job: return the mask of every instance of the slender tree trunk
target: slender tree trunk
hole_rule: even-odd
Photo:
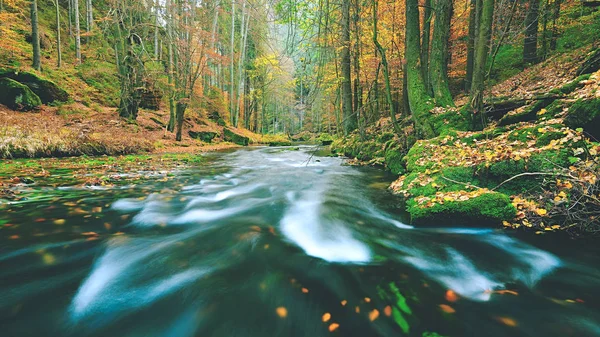
[[[528,0],[528,8],[525,20],[525,33],[523,53],[523,59],[524,63],[535,63],[538,61],[537,52],[538,33],[539,13],[539,0]]]
[[[156,0],[154,6],[155,15],[155,19],[154,26],[155,24],[154,35],[154,56],[157,61],[159,58],[159,18],[160,4],[159,0]]]
[[[33,62],[32,64],[33,68],[39,71],[41,70],[41,53],[39,32],[38,21],[38,13],[37,0],[31,0],[31,17],[32,35],[33,57]]]
[[[242,7],[242,19],[240,28],[241,32],[240,41],[240,52],[238,64],[238,89],[235,100],[235,126],[237,127],[239,123],[240,111],[240,96],[242,96],[244,92],[244,84],[243,80],[244,78],[243,73],[245,61],[245,54],[247,31],[249,19],[250,18],[246,18],[246,2],[247,1],[243,0]]]
[[[360,7],[360,0],[355,0],[353,20],[355,34],[354,60],[354,73],[355,77],[354,82],[353,106],[357,116],[357,123],[362,135],[364,128],[364,122],[360,121],[364,119],[363,102],[363,91],[360,79],[360,60],[361,54],[360,41],[360,37],[362,34],[360,27],[360,20],[359,22],[361,8]]]
[[[420,43],[419,20],[418,0],[406,0],[406,63],[407,83],[408,97],[410,109],[413,115],[413,119],[418,130],[424,138],[431,138],[437,135],[429,121],[430,110],[434,108],[433,100],[427,93],[422,74],[420,64]]]
[[[473,80],[471,90],[471,107],[474,115],[477,115],[481,117],[483,122],[485,119],[483,105],[483,100],[485,81],[485,72],[489,51],[489,46],[493,21],[494,0],[483,0],[483,5],[481,18],[475,49],[475,56],[473,72]]]
[[[57,66],[59,69],[62,65],[62,58],[61,39],[61,33],[60,14],[60,10],[59,1],[55,0],[56,14],[57,34]]]
[[[230,68],[230,121],[233,126],[236,122],[235,119],[235,95],[234,70],[235,38],[235,0],[231,0],[231,27],[230,50],[230,57],[231,61]]]
[[[75,23],[75,44],[76,58],[76,62],[77,64],[81,64],[82,60],[81,49],[81,34],[80,29],[79,8],[79,0],[73,0],[74,13]]]
[[[390,112],[390,116],[394,129],[397,134],[400,134],[400,129],[397,123],[395,107],[393,103],[391,89],[389,70],[385,49],[381,45],[378,40],[378,31],[377,27],[378,19],[378,0],[373,0],[373,41],[380,55],[383,68],[384,78],[386,89],[385,93]]]
[[[435,24],[432,42],[430,66],[431,86],[433,90],[436,105],[444,107],[451,106],[455,106],[449,89],[447,72],[448,64],[448,46],[450,31],[450,21],[453,9],[452,6],[452,0],[435,0],[436,5],[435,10]]]
[[[168,44],[168,57],[167,72],[169,88],[169,121],[167,127],[167,131],[172,132],[175,130],[176,118],[176,109],[174,93],[174,89],[175,84],[174,77],[174,53],[173,46],[174,42],[173,25],[172,4],[171,0],[166,0],[166,24]]]
[[[72,22],[73,14],[73,6],[72,4],[73,0],[67,0],[68,6],[68,29],[69,37],[72,37],[73,35],[73,26]]]
[[[474,58],[474,49],[477,36],[478,26],[479,21],[481,16],[482,0],[470,0],[469,5],[469,25],[468,29],[467,52],[467,63],[466,68],[465,87],[465,91],[468,92],[470,91],[472,83],[473,68]]]
[[[185,112],[187,108],[187,104],[180,101],[178,101],[176,105],[176,121],[177,119],[176,128],[176,141],[181,141],[182,139],[182,133],[184,121],[184,118]]]
[[[350,11],[349,13],[350,5],[350,0],[342,0],[342,37],[341,41],[342,45],[341,50],[341,63],[342,81],[341,85],[342,89],[342,106],[344,122],[344,130],[345,134],[348,134],[356,128],[357,121],[356,116],[353,111],[352,102],[351,70],[350,49]]]
[[[551,51],[555,51],[557,47],[557,41],[559,33],[558,23],[559,15],[560,17],[561,0],[554,0],[554,2],[552,8],[552,27],[550,39],[550,49]]]
[[[424,5],[424,17],[422,37],[421,48],[421,65],[423,76],[428,93],[432,91],[429,70],[430,41],[432,12],[432,5],[431,0],[425,0]],[[437,17],[436,20],[437,23]]]

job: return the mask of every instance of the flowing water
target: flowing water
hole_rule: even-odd
[[[316,155],[311,147],[291,148],[259,148],[205,155],[205,163],[176,171],[170,180],[159,173],[140,184],[100,188],[32,186],[30,199],[12,203],[0,211],[0,281],[0,336],[438,336],[600,336],[600,250],[594,243],[553,236],[516,237],[514,233],[478,228],[476,223],[464,224],[464,228],[413,228],[405,224],[398,200],[385,189],[392,178],[379,170],[344,166],[341,159]]]

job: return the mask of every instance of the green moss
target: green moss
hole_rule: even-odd
[[[386,166],[392,173],[400,175],[406,171],[404,165],[404,152],[398,147],[391,147],[385,150],[385,162]]]
[[[30,111],[39,107],[42,103],[40,99],[29,87],[9,78],[0,78],[0,103],[1,103],[7,106],[11,109],[21,111]]]
[[[65,102],[69,100],[69,96],[67,92],[58,86],[53,82],[43,78],[33,73],[23,71],[3,69],[0,69],[0,78],[8,78],[17,81],[22,84],[27,86],[31,91],[37,95],[41,102],[45,104],[56,101]]]
[[[548,145],[553,140],[557,140],[562,138],[565,136],[563,132],[555,131],[550,131],[542,134],[538,136],[536,142],[536,146],[540,147]]]
[[[414,199],[409,200],[407,209],[411,216],[411,222],[415,224],[434,225],[462,225],[473,224],[477,226],[484,225],[496,225],[506,220],[510,220],[514,218],[516,214],[516,210],[509,197],[501,193],[491,192],[463,201],[447,201],[443,203],[436,203],[430,207],[423,207],[417,203]]]
[[[573,129],[582,128],[593,137],[600,140],[600,98],[596,98],[594,99],[584,100],[580,99],[571,106],[567,115],[565,118],[565,125]]]
[[[249,138],[238,133],[228,128],[224,128],[224,140],[229,141],[239,145],[246,146],[249,144]]]

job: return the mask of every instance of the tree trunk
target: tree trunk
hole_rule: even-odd
[[[234,41],[235,33],[235,0],[232,0],[231,5],[231,26],[230,49],[230,84],[229,92],[230,106],[230,121],[232,125],[235,125],[235,92],[234,85],[235,87],[234,78],[234,57],[235,39]]]
[[[61,35],[60,14],[60,8],[58,0],[55,0],[56,14],[57,34],[57,66],[59,69],[62,65],[62,58],[61,39]]]
[[[451,106],[455,106],[449,89],[447,72],[448,64],[448,44],[450,32],[450,21],[452,14],[452,0],[436,0],[435,15],[435,23],[432,42],[430,66],[431,85],[433,90],[436,105],[444,107]]]
[[[73,26],[72,22],[73,14],[73,6],[72,4],[73,0],[67,0],[68,6],[68,29],[69,37],[72,37],[73,35]]]
[[[535,63],[538,61],[537,54],[538,27],[539,19],[539,0],[529,0],[528,4],[528,8],[525,20],[525,33],[523,53],[523,60],[526,64],[530,63]]]
[[[92,36],[88,34],[90,34],[93,28],[93,11],[92,0],[86,0],[86,23],[87,31],[88,35],[86,39],[89,44],[91,37]]]
[[[477,36],[478,25],[480,18],[482,4],[481,3],[482,0],[470,0],[468,36],[467,45],[467,63],[466,67],[465,88],[465,92],[470,92],[472,81],[474,58],[474,48]]]
[[[342,28],[342,36],[341,41],[342,45],[341,50],[341,69],[342,81],[341,85],[342,93],[342,105],[344,125],[344,131],[346,135],[348,134],[356,128],[357,120],[355,114],[353,113],[352,100],[351,73],[350,46],[350,15],[349,11],[350,7],[350,0],[342,0],[342,20],[341,24]]]
[[[431,32],[432,8],[431,0],[425,0],[424,5],[424,17],[422,37],[421,44],[421,65],[423,76],[427,90],[430,93],[432,89],[430,83],[429,63]],[[436,20],[437,23],[437,17]]]
[[[154,56],[157,61],[159,58],[159,13],[160,5],[159,0],[156,0],[154,5],[155,13],[155,20],[154,25],[155,23],[154,36]]]
[[[121,68],[120,72],[121,78],[121,98],[118,111],[120,116],[129,120],[136,120],[138,113],[141,100],[141,92],[140,88],[142,84],[139,61],[134,52],[134,44],[138,43],[134,35],[130,34],[126,39],[126,55],[121,62]]]
[[[550,49],[551,51],[555,51],[557,47],[557,41],[559,33],[559,29],[557,24],[560,14],[561,0],[554,0],[554,2],[552,8],[552,27],[550,41]]]
[[[429,95],[426,90],[419,62],[420,58],[420,44],[419,19],[418,0],[406,0],[406,62],[407,84],[408,99],[411,112],[412,112],[415,125],[424,138],[431,138],[437,135],[430,123],[428,119],[431,111],[434,107],[433,100]]]
[[[381,57],[381,61],[383,68],[384,78],[386,89],[386,96],[387,102],[389,106],[390,111],[390,115],[394,130],[398,134],[400,134],[400,129],[397,123],[396,116],[395,105],[393,104],[388,64],[385,50],[378,41],[378,35],[377,24],[378,20],[377,16],[378,6],[378,0],[373,0],[373,41]]]
[[[75,44],[76,58],[76,62],[77,64],[81,64],[82,59],[81,52],[81,34],[80,30],[79,9],[79,1],[77,0],[73,0],[74,13],[75,21]]]
[[[177,102],[176,105],[176,118],[177,122],[176,133],[176,141],[181,141],[182,139],[182,134],[184,119],[185,112],[187,108],[187,103]]]
[[[32,64],[33,68],[39,71],[41,70],[41,57],[40,42],[38,22],[38,15],[37,0],[31,0],[31,17],[32,35],[33,57],[33,62]]]
[[[479,26],[475,48],[475,57],[473,71],[473,80],[471,90],[471,107],[474,115],[481,115],[482,120],[484,120],[483,97],[485,81],[485,74],[486,64],[489,52],[489,45],[491,36],[491,32],[493,20],[494,0],[483,0],[483,5],[481,19]]]
[[[171,4],[171,0],[166,0],[166,17],[167,15],[166,24],[168,44],[168,56],[167,73],[169,88],[169,121],[167,127],[167,131],[172,132],[175,130],[176,109],[173,89],[175,85],[174,80],[174,69],[173,65],[174,61],[173,40],[173,21]]]
[[[360,29],[360,24],[359,20],[360,16],[360,1],[356,0],[354,8],[353,22],[355,33],[355,46],[353,56],[354,67],[353,67],[355,79],[354,80],[353,106],[356,113],[358,126],[362,133],[364,128],[364,122],[362,123],[364,112],[362,108],[363,104],[363,91],[362,86],[360,80],[360,58],[361,54],[360,43],[360,37],[362,33]],[[318,121],[318,115],[317,118]]]

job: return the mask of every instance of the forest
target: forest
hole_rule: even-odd
[[[595,241],[600,233],[600,0],[0,0],[0,280],[0,324],[9,336],[56,335],[66,337],[85,330],[84,335],[244,336],[546,336],[600,336],[599,250]]]

